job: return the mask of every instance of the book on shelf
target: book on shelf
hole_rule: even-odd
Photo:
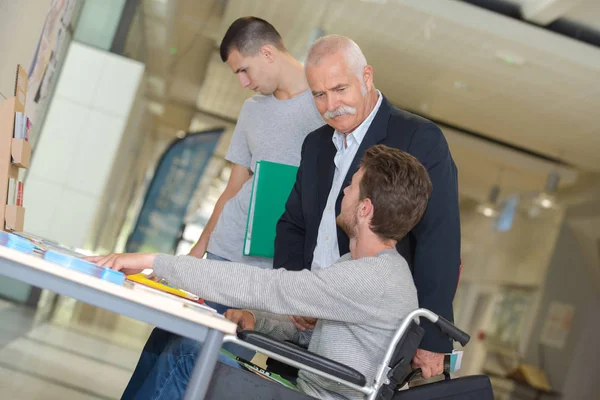
[[[23,206],[23,198],[24,184],[23,182],[13,178],[9,178],[8,187],[8,192],[6,204],[8,205]]]
[[[14,131],[13,136],[16,139],[23,139],[29,142],[29,135],[31,126],[31,122],[27,116],[20,112],[16,112],[15,115]]]

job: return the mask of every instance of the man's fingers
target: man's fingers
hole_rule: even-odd
[[[444,354],[440,353],[436,353],[422,349],[418,349],[413,359],[412,365],[414,369],[421,368],[422,372],[421,374],[424,379],[428,379],[434,376],[439,375],[443,373],[443,368]]]
[[[109,255],[104,257],[100,259],[96,262],[97,265],[108,268],[112,268],[112,266],[117,256],[115,254],[111,254]]]
[[[298,329],[302,331],[303,331],[306,329],[299,321],[300,317],[293,316],[289,316],[289,317],[296,327]]]
[[[249,313],[244,313],[244,316],[241,321],[241,328],[244,330],[254,330],[254,317]]]
[[[434,372],[434,376],[436,376],[441,375],[444,371],[443,365],[441,365],[436,368]]]
[[[303,331],[307,329],[313,329],[315,325],[316,320],[317,319],[298,316],[289,316],[289,318],[293,321],[295,325],[298,329]]]
[[[83,260],[93,263],[99,266],[111,269],[118,270],[116,271],[120,270],[124,267],[119,263],[119,254],[110,254],[103,256],[94,256],[84,257]]]
[[[94,263],[106,257],[107,256],[86,256],[88,257],[83,257],[82,259],[89,262]]]
[[[306,324],[306,326],[312,329],[315,327],[317,319],[308,317],[303,317],[304,320]]]
[[[228,310],[224,313],[224,317],[232,322],[237,323],[239,320],[239,314],[234,310]]]
[[[293,316],[288,316],[288,317],[293,323],[297,329],[301,329],[301,328],[296,321],[295,317]]]
[[[245,330],[247,329],[252,330],[254,329],[254,318],[251,313],[241,310],[228,310],[224,313],[224,317],[232,322],[237,324],[240,329]]]
[[[423,378],[424,379],[428,379],[432,377],[432,373],[431,368],[427,367],[421,367],[421,374]]]

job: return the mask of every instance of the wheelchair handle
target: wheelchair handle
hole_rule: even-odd
[[[470,336],[466,333],[455,326],[443,317],[439,316],[438,315],[438,319],[434,323],[440,330],[454,340],[458,342],[464,347],[470,340]]]
[[[467,344],[470,339],[469,335],[457,328],[448,321],[427,309],[419,308],[409,313],[402,322],[400,327],[396,332],[392,340],[392,342],[385,355],[384,360],[377,373],[375,379],[375,386],[378,391],[380,387],[388,382],[387,372],[390,370],[389,365],[396,347],[400,339],[408,330],[412,320],[418,321],[417,318],[426,318],[434,324],[443,332],[451,338],[460,342],[463,346]]]

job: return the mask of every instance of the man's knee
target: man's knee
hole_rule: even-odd
[[[180,337],[170,342],[166,350],[167,357],[172,368],[177,369],[180,374],[186,378],[190,377],[197,357],[200,351],[200,343],[188,338]]]

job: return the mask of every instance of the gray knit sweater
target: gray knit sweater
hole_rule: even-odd
[[[256,317],[255,329],[282,340],[301,341],[301,335],[287,316],[292,315],[319,318],[308,347],[310,351],[354,368],[365,375],[369,384],[373,381],[378,366],[383,359],[385,351],[401,321],[408,313],[418,307],[417,295],[410,270],[405,260],[394,249],[381,252],[377,256],[352,260],[350,254],[343,255],[332,267],[312,272],[308,270],[296,271],[262,269],[237,263],[203,260],[188,256],[157,255],[154,265],[155,275],[165,279],[172,285],[194,293],[206,299],[238,308],[251,309]],[[298,380],[298,388],[305,393],[320,399],[364,399],[362,394],[332,381],[301,371]]]

